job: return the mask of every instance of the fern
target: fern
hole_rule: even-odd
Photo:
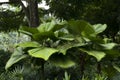
[[[94,80],[107,80],[107,77],[103,75],[104,76],[98,75],[96,75]]]
[[[34,69],[29,66],[30,67],[24,66],[18,66],[16,67],[15,68],[15,69],[11,71],[7,71],[1,74],[0,76],[0,80],[40,80],[40,78],[37,74],[37,69],[34,68]]]
[[[18,80],[23,80],[23,76],[24,74],[23,75],[24,67],[23,66],[21,67],[21,66],[17,66],[17,67],[15,67],[15,69],[13,71],[9,72],[8,76],[11,78],[12,77],[12,78],[14,77],[15,79],[18,79]],[[10,76],[11,76],[11,77]]]
[[[3,72],[0,76],[0,80],[6,80],[5,77],[4,73]]]

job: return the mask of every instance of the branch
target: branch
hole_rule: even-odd
[[[16,14],[12,15],[9,15],[9,17],[15,17],[23,14],[23,9],[21,9],[21,11]]]
[[[20,3],[17,1],[13,1],[15,2],[0,2],[0,5],[5,4],[11,4]]]

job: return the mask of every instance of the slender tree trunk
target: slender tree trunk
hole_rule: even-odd
[[[45,61],[41,61],[41,80],[45,80],[45,76],[44,73],[45,75],[44,71],[44,67]]]
[[[98,74],[101,74],[101,63],[99,61],[97,64],[97,70]]]
[[[25,14],[26,15],[29,26],[30,27],[38,27],[40,23],[39,22],[38,8],[38,4],[37,0],[27,0],[25,1],[29,4],[28,5],[26,8],[25,6],[20,0],[20,2]]]
[[[29,14],[29,20],[30,18],[29,22],[29,26],[32,27],[38,27],[39,25],[39,20],[38,9],[38,5],[37,0],[28,0],[28,4]]]
[[[86,56],[83,52],[80,56],[80,61],[81,59],[80,63],[80,67],[81,75],[83,76],[84,75],[85,65],[85,60]]]

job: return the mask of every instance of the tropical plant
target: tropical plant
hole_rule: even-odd
[[[62,63],[65,63],[61,65],[61,63],[61,62],[57,63],[60,64],[60,66],[65,67],[67,67],[63,65],[71,66],[75,63],[69,59],[69,56],[68,59],[66,59],[64,55],[62,53],[61,55],[58,49],[61,49],[62,46],[61,46],[57,49],[58,48],[56,48],[59,43],[60,43],[60,39],[57,39],[56,35],[54,35],[55,31],[59,30],[60,28],[62,31],[63,26],[61,25],[65,23],[61,23],[59,24],[54,21],[46,23],[44,23],[39,26],[41,27],[35,28],[31,28],[23,27],[23,28],[22,32],[27,34],[31,36],[33,40],[33,41],[22,43],[18,44],[16,49],[12,55],[6,66],[6,69],[13,65],[15,63],[22,59],[27,57],[27,54],[26,53],[28,52],[30,56],[38,58],[40,58],[40,60],[42,63],[42,68],[43,68],[42,70],[44,70],[44,62],[48,60],[51,55],[53,55],[53,57],[54,57],[55,55],[59,62],[59,57],[57,56],[61,56],[62,59],[62,56],[64,60],[67,60],[65,61]],[[63,32],[62,34],[69,34],[64,32]],[[53,54],[57,52],[58,53],[54,55]],[[52,60],[55,58],[52,58],[50,59]],[[55,40],[55,42],[52,41]],[[64,53],[65,55],[65,50]],[[39,54],[40,52],[40,56]],[[41,71],[43,72],[45,71]],[[45,73],[41,73],[43,74]],[[57,35],[57,32],[56,33]]]
[[[115,48],[117,45],[117,44],[112,42],[108,42],[100,37],[98,34],[102,32],[106,29],[106,25],[99,24],[93,25],[87,22],[82,20],[78,20],[64,21],[60,22],[59,20],[53,20],[50,22],[44,23],[39,26],[40,27],[35,28],[25,27],[21,27],[20,32],[21,32],[30,36],[31,36],[31,41],[22,43],[16,45],[16,49],[9,60],[6,65],[6,70],[14,64],[23,59],[28,57],[29,56],[33,57],[34,61],[34,66],[36,65],[40,66],[41,64],[42,74],[42,80],[44,80],[44,65],[46,61],[49,61],[63,68],[67,68],[72,66],[75,65],[76,62],[79,62],[81,70],[81,75],[85,74],[84,73],[85,64],[86,60],[88,60],[92,57],[94,57],[96,60],[97,66],[97,70],[100,75],[101,71],[101,61],[104,59],[108,59],[111,57],[119,57],[119,50]]]
[[[70,80],[70,74],[69,76],[67,72],[65,72],[64,76],[66,77],[62,79],[64,80]]]

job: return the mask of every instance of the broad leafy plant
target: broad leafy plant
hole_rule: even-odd
[[[64,35],[68,35],[69,36],[68,32],[63,29],[65,23],[64,22],[60,23],[58,23],[54,21],[51,22],[41,24],[38,28],[33,28],[23,27],[19,30],[22,32],[31,36],[32,40],[32,41],[21,43],[17,45],[16,44],[16,49],[8,62],[6,66],[6,69],[13,65],[15,63],[22,59],[27,57],[27,55],[29,55],[33,57],[43,59],[45,61],[46,61],[51,57],[49,56],[53,55],[54,58],[54,56],[53,54],[58,53],[55,56],[59,56],[63,57],[65,59],[64,57],[66,53],[67,49],[69,49],[70,46],[65,44],[65,41],[64,40],[68,40],[68,41],[70,40],[71,42],[72,37],[71,39],[67,38],[63,39],[63,42],[62,39],[63,38],[65,37],[62,37]],[[71,63],[71,65],[68,64],[68,66],[70,66],[74,64],[73,61],[70,60],[69,63]],[[65,46],[65,50],[64,48],[62,49],[62,45],[60,45],[60,43],[64,45],[63,46]],[[64,60],[64,64],[60,66],[67,67],[63,65],[66,63],[65,62]],[[58,35],[60,34],[62,35],[60,38]],[[71,46],[72,48],[72,45]],[[26,54],[27,53],[29,54]],[[63,54],[60,54],[61,53]]]
[[[41,63],[42,69],[44,69],[44,63],[47,61],[49,61],[61,67],[66,68],[73,66],[80,59],[81,69],[82,74],[83,72],[86,59],[93,57],[95,58],[98,63],[98,72],[100,72],[100,67],[101,67],[100,63],[104,58],[117,57],[119,56],[119,50],[115,47],[117,47],[117,44],[112,42],[108,42],[106,39],[102,39],[99,35],[101,33],[105,30],[107,26],[104,24],[105,25],[100,24],[92,25],[86,21],[80,20],[63,21],[61,22],[57,20],[52,20],[51,22],[43,23],[38,27],[37,28],[25,27],[21,27],[19,31],[30,36],[31,37],[31,41],[22,43],[16,45],[16,48],[14,52],[11,56],[7,63],[5,68],[7,69],[19,61],[25,59],[23,58],[28,58],[28,56],[29,56],[35,59],[39,59],[39,63],[38,61],[37,64]],[[76,56],[79,54],[81,56]]]

